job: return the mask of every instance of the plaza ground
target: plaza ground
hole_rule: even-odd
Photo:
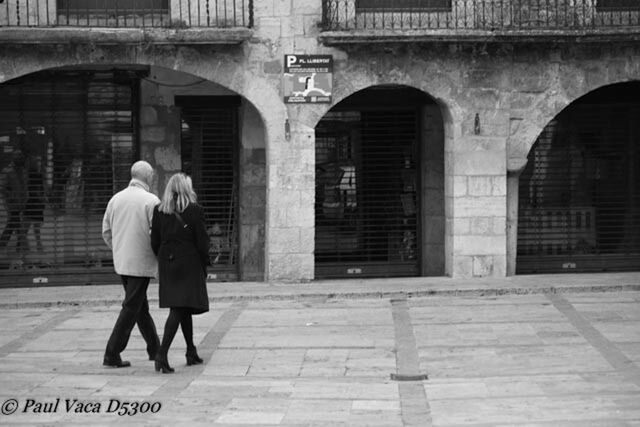
[[[168,357],[176,374],[165,375],[155,372],[136,329],[122,357],[133,364],[130,368],[112,369],[101,366],[104,347],[118,312],[122,292],[121,285],[0,289],[0,425],[91,425],[368,426],[640,426],[640,273],[522,276],[512,278],[455,280],[446,278],[388,279],[269,284],[263,283],[209,283],[212,311],[194,318],[194,334],[204,365],[186,367],[182,335],[178,333]],[[168,311],[157,309],[157,285],[148,290],[153,315],[160,334]]]

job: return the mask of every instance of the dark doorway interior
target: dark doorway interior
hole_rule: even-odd
[[[423,227],[421,219],[424,212],[422,204],[423,180],[423,130],[426,105],[437,108],[424,93],[409,88],[379,87],[363,91],[347,99],[327,113],[316,127],[315,278],[417,276],[423,274]]]
[[[214,280],[238,280],[238,150],[239,146],[238,111],[241,102],[239,97],[231,96],[177,96],[175,104],[181,108],[181,148],[182,170],[191,176],[199,199],[199,203],[203,206],[211,244],[210,251],[211,266],[209,270]]]
[[[128,184],[130,165],[137,155],[138,141],[139,80],[147,73],[147,68],[102,70],[62,69],[39,72],[0,85],[0,143],[3,193],[7,197],[0,212],[0,258],[1,282],[14,286],[22,284],[87,283],[116,280],[113,271],[111,252],[104,243],[101,234],[102,216],[109,198]]]
[[[520,178],[517,273],[538,273],[640,270],[640,143],[640,83],[629,83],[602,88],[578,100],[555,118],[544,130],[532,148],[527,166]]]

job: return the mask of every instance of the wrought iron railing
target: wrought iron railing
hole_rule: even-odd
[[[342,31],[376,29],[392,30],[433,29],[506,31],[511,30],[564,30],[636,27],[640,27],[640,0],[539,0],[323,0],[323,30],[328,31]]]
[[[0,0],[0,27],[103,27],[116,28],[165,27],[181,28],[204,27],[214,28],[253,27],[253,0]]]

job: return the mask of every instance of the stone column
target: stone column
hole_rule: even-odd
[[[241,134],[239,200],[239,222],[240,238],[239,243],[240,279],[248,281],[264,281],[265,262],[264,258],[265,238],[266,173],[265,132],[263,123],[257,110],[248,102],[244,102],[241,111]]]
[[[267,281],[307,281],[313,278],[315,175],[315,134],[314,129],[300,123],[292,116],[289,122],[289,132],[285,133],[286,116],[283,111],[270,113],[267,122],[269,138],[267,149],[268,181],[267,196],[267,234],[266,238],[267,258]]]
[[[527,157],[522,158],[510,158],[508,162],[507,183],[507,265],[506,275],[510,276],[515,275],[516,269],[518,229],[519,186],[519,178],[527,163]]]
[[[507,251],[507,269],[506,274],[509,276],[515,275],[516,267],[517,248],[518,226],[518,210],[519,188],[519,172],[508,172],[507,177]]]
[[[448,155],[452,173],[450,187],[451,195],[450,204],[453,253],[452,276],[457,277],[502,277],[506,273],[506,128],[507,120],[498,109],[479,113],[480,131],[476,130],[475,111],[467,111],[467,116],[463,119],[462,134],[453,144],[453,151]]]

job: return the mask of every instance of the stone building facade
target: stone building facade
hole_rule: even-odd
[[[170,174],[182,169],[178,96],[237,97],[239,144],[234,169],[238,179],[237,242],[236,280],[305,281],[316,279],[317,128],[327,114],[359,94],[379,88],[384,95],[366,99],[380,107],[401,104],[407,90],[422,95],[416,144],[422,147],[417,161],[425,168],[419,175],[417,244],[419,253],[415,275],[439,275],[457,277],[502,277],[517,272],[519,178],[540,135],[556,117],[582,97],[607,86],[631,84],[640,78],[639,24],[612,31],[572,31],[560,28],[547,33],[521,27],[514,33],[485,30],[452,30],[329,28],[326,24],[329,5],[321,0],[262,0],[253,2],[251,26],[223,28],[91,28],[56,26],[10,26],[0,18],[0,85],[47,70],[80,70],[147,69],[140,85],[138,119],[139,156],[155,165],[159,173],[155,191],[160,191]],[[284,104],[283,99],[283,57],[288,54],[333,56],[333,91],[331,104]],[[358,276],[359,271],[346,269],[342,277]],[[31,278],[43,274],[14,272]],[[9,265],[13,255],[4,255]]]

